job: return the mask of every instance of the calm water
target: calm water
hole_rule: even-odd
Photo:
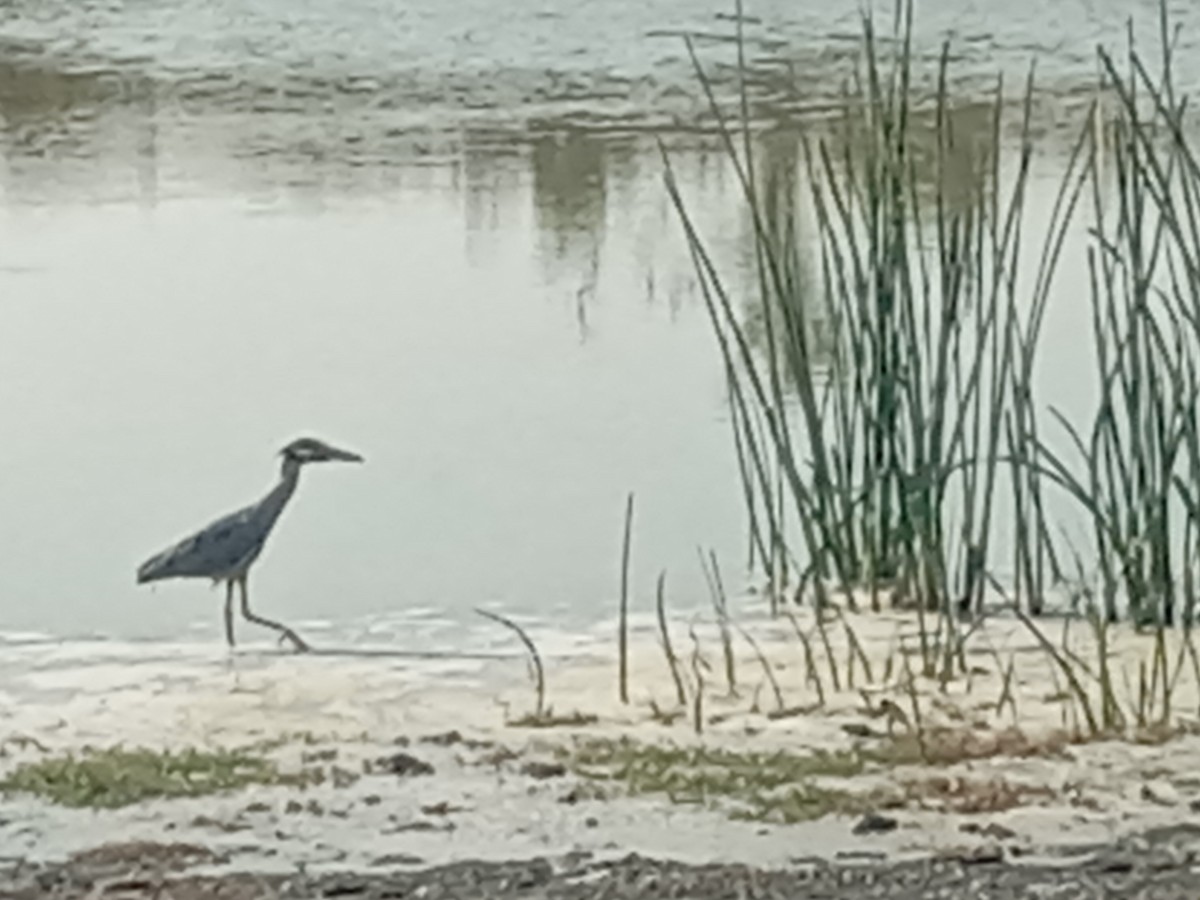
[[[368,465],[310,470],[251,580],[258,607],[296,623],[324,621],[350,638],[374,627],[390,641],[413,644],[412,621],[437,620],[451,633],[475,605],[494,604],[556,622],[593,622],[614,610],[624,494],[638,492],[634,584],[643,603],[664,567],[680,605],[703,597],[696,547],[714,548],[733,572],[744,557],[743,525],[718,359],[647,132],[663,128],[707,233],[733,273],[745,262],[746,226],[730,171],[696,127],[706,120],[676,31],[700,32],[706,60],[729,61],[727,5],[675,1],[509,4],[370,1],[115,3],[10,3],[0,27],[0,548],[0,631],[156,637],[186,633],[217,639],[219,596],[200,581],[135,589],[133,568],[159,547],[264,492],[274,480],[279,447],[308,432],[364,453]],[[998,69],[1022,74],[1032,55],[1064,104],[1085,98],[1095,42],[1118,43],[1127,14],[1152,32],[1155,2],[961,3],[918,3],[919,45],[931,54],[944,34],[954,35],[965,92],[986,84]],[[856,1],[817,6],[770,2],[749,7],[755,109],[776,123],[829,106],[854,48]],[[1079,318],[1069,271],[1046,336],[1060,343],[1047,400],[1079,401],[1091,372],[1072,375]]]

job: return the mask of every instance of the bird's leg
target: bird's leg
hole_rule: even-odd
[[[238,580],[240,586],[241,608],[243,616],[249,621],[275,630],[292,643],[298,651],[306,651],[311,648],[291,629],[277,622],[259,616],[251,612],[248,603],[247,578],[244,574]]]
[[[227,642],[230,648],[235,647],[234,630],[233,622],[234,618],[233,612],[234,592],[234,588],[232,580],[226,582],[227,587],[224,614]]]

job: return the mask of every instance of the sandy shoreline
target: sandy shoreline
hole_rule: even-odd
[[[538,729],[513,724],[532,710],[534,699],[523,658],[495,659],[406,659],[359,655],[294,656],[254,647],[231,657],[218,647],[31,644],[5,650],[0,704],[1,778],[26,762],[85,747],[258,747],[285,771],[319,771],[321,784],[252,786],[229,794],[144,802],[104,811],[63,808],[20,793],[0,800],[0,864],[45,867],[111,842],[178,843],[205,849],[189,873],[217,877],[252,871],[267,876],[426,871],[439,866],[573,858],[606,865],[631,853],[685,865],[719,864],[793,868],[807,860],[905,863],[935,856],[1019,858],[1023,865],[1050,864],[1067,848],[1109,846],[1195,819],[1200,807],[1200,736],[1192,733],[1199,693],[1181,667],[1171,700],[1176,733],[1132,740],[1067,741],[1080,724],[1044,651],[1020,623],[996,620],[978,628],[967,644],[970,677],[918,685],[923,732],[969,736],[975,757],[948,764],[873,765],[845,777],[821,773],[815,782],[868,799],[872,808],[787,824],[772,815],[734,819],[736,801],[672,803],[661,791],[629,795],[618,781],[600,782],[582,775],[573,755],[587,741],[701,748],[730,753],[844,753],[888,744],[887,720],[866,711],[887,697],[904,707],[902,648],[912,660],[915,619],[906,613],[848,617],[862,652],[852,688],[847,674],[848,631],[830,624],[826,637],[840,668],[840,689],[823,684],[824,706],[815,709],[817,689],[791,622],[754,619],[744,624],[758,649],[734,630],[736,694],[729,693],[718,630],[712,622],[672,623],[672,641],[682,663],[690,703],[681,709],[652,621],[637,620],[631,637],[629,705],[617,700],[615,651],[609,624],[588,635],[539,636],[545,656],[547,703],[556,714],[584,714],[579,723]],[[1108,636],[1115,671],[1136,670],[1150,639],[1117,630]],[[1014,702],[1030,756],[987,755],[1011,735]],[[705,679],[701,735],[695,731],[693,669]],[[1077,623],[1065,642],[1087,659],[1089,634]],[[856,830],[869,810],[894,821],[886,830]],[[782,712],[761,660],[766,658],[784,705]],[[395,765],[401,753],[433,771]],[[814,669],[831,682],[828,659],[818,658]],[[1042,628],[1061,643],[1061,622]],[[696,645],[706,664],[690,662]]]

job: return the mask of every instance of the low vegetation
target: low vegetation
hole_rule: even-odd
[[[832,813],[851,814],[910,805],[964,813],[995,812],[1053,796],[1045,787],[1019,785],[1002,778],[965,778],[946,776],[906,776],[885,786],[854,781],[856,776],[873,773],[886,776],[895,767],[928,762],[909,739],[896,739],[836,751],[814,750],[801,753],[786,751],[764,752],[644,743],[625,738],[605,739],[588,738],[561,752],[575,773],[589,780],[615,784],[630,794],[657,794],[679,804],[695,804],[720,810],[732,818],[786,824],[812,820]],[[1060,734],[1040,741],[1013,730],[985,739],[963,729],[931,735],[938,767],[995,756],[1061,755],[1068,743]]]
[[[641,743],[627,739],[608,740],[594,739],[581,742],[567,753],[573,770],[584,778],[614,782],[632,794],[663,794],[675,803],[717,805],[734,817],[788,823],[810,820],[832,812],[852,812],[863,806],[860,797],[843,786],[823,782],[832,779],[845,779],[861,773],[868,761],[856,751],[797,753],[784,752],[765,753]]]
[[[78,753],[52,756],[21,764],[0,782],[0,791],[30,793],[67,807],[115,808],[153,799],[203,796],[253,785],[299,784],[305,776],[281,773],[273,761],[254,753],[241,751],[186,749],[177,752],[136,748],[115,747],[107,749],[86,749]]]

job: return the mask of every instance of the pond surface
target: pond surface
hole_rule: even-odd
[[[344,638],[426,646],[432,621],[448,647],[475,607],[488,604],[561,625],[593,623],[615,612],[624,497],[637,492],[633,589],[644,608],[661,569],[679,606],[706,602],[696,549],[715,550],[738,587],[746,548],[720,362],[662,178],[652,131],[666,134],[684,188],[729,272],[744,271],[748,228],[731,170],[702,127],[708,118],[678,33],[695,32],[722,88],[731,86],[731,5],[659,0],[637,3],[311,2],[61,2],[9,3],[0,14],[0,563],[0,633],[64,636],[219,639],[219,595],[201,581],[135,588],[134,567],[159,548],[267,491],[276,475],[279,448],[308,433],[363,453],[366,466],[311,469],[251,577],[255,605],[298,626],[323,622]],[[951,35],[963,92],[982,91],[1000,70],[1020,78],[1034,55],[1055,97],[1076,108],[1089,97],[1096,41],[1119,47],[1127,15],[1153,36],[1156,2],[918,3],[918,46],[929,56]],[[828,113],[854,54],[858,3],[838,0],[817,7],[767,1],[747,9],[754,109],[780,135],[803,113]],[[1061,348],[1049,389],[1070,401],[1086,391],[1090,370],[1073,377],[1082,293],[1070,278],[1045,334]],[[1195,13],[1181,4],[1175,19],[1193,39]]]

